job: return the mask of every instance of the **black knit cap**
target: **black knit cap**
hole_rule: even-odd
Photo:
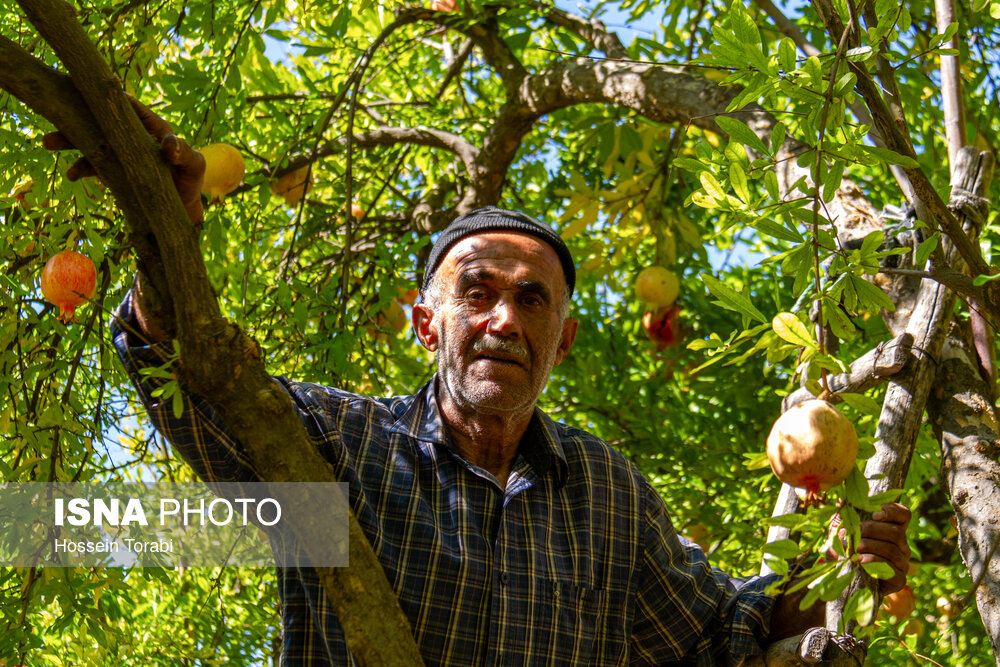
[[[427,289],[438,267],[450,248],[461,239],[472,235],[486,232],[505,231],[517,232],[534,236],[550,245],[556,253],[563,268],[569,297],[573,294],[576,276],[574,263],[569,250],[558,233],[549,226],[534,219],[521,212],[502,209],[491,206],[476,209],[453,220],[437,239],[430,253],[422,285],[422,291]]]

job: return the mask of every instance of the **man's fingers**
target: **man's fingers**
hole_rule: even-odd
[[[204,158],[201,153],[191,147],[187,142],[173,134],[167,134],[162,140],[161,145],[165,158],[169,164],[194,173],[203,173],[205,164]]]
[[[153,112],[131,95],[127,95],[128,98],[140,120],[145,128],[158,142],[162,142],[167,135],[172,133],[171,126],[162,118]]]
[[[862,538],[858,546],[859,559],[862,563],[883,561],[888,563],[896,570],[905,573],[908,569],[910,554],[909,548],[904,545],[902,549],[897,543],[867,538]]]
[[[80,158],[70,167],[65,176],[71,181],[75,181],[86,177],[97,176],[96,172],[90,162],[85,158]]]
[[[911,511],[906,507],[897,503],[887,503],[883,505],[881,510],[873,514],[872,520],[907,526],[911,518]]]
[[[858,545],[860,563],[885,562],[891,566],[894,572],[893,577],[880,581],[879,588],[884,595],[898,590],[905,584],[911,552],[906,540],[906,532],[911,516],[909,509],[897,503],[888,503],[872,515],[872,520],[862,522],[860,527],[861,539]]]
[[[63,133],[59,132],[46,133],[42,138],[43,147],[49,150],[66,150],[75,149],[75,146],[67,139]]]
[[[882,595],[887,595],[899,591],[906,585],[906,579],[905,574],[898,573],[890,579],[880,580],[879,583],[879,589]]]
[[[904,525],[875,521],[863,521],[860,527],[860,535],[863,541],[866,539],[886,541],[899,545],[902,549],[906,544],[906,531]]]
[[[172,134],[166,134],[161,143],[161,148],[165,159],[171,166],[172,177],[176,188],[190,220],[197,225],[202,221],[203,213],[201,198],[201,190],[205,168],[205,160],[201,153],[193,149],[182,139]]]

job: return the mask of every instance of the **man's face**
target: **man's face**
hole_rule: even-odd
[[[420,315],[414,316],[422,342],[436,352],[445,400],[453,401],[459,408],[492,413],[522,412],[533,408],[555,365],[561,362],[572,345],[577,321],[560,317],[560,305],[566,297],[565,278],[557,255],[549,245],[532,236],[517,233],[491,232],[471,236],[460,241],[450,249],[437,270],[436,277],[439,297],[436,311],[428,309],[427,337],[421,334]]]

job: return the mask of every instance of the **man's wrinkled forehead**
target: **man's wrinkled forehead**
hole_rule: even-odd
[[[531,235],[512,232],[484,232],[463,238],[450,248],[441,262],[438,271],[439,277],[451,285],[456,281],[463,283],[498,279],[500,272],[521,273],[515,282],[522,283],[554,283],[547,291],[551,292],[558,283],[564,283],[562,266],[554,249],[543,241]]]

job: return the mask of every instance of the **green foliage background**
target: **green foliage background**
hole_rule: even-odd
[[[581,321],[576,347],[549,384],[542,406],[557,418],[604,437],[638,465],[659,488],[681,533],[700,533],[713,563],[736,575],[756,572],[778,484],[766,469],[750,469],[785,394],[798,386],[796,357],[805,349],[777,337],[768,324],[779,311],[805,314],[812,299],[809,200],[781,208],[768,178],[773,157],[749,157],[736,127],[726,127],[732,139],[694,126],[664,126],[623,108],[585,104],[544,116],[520,147],[500,203],[553,222],[569,240],[581,271],[573,312]],[[249,329],[262,345],[272,373],[378,395],[412,392],[431,376],[433,361],[409,332],[398,333],[377,318],[404,290],[414,289],[429,237],[401,214],[435,187],[454,194],[465,178],[454,155],[411,144],[354,150],[349,173],[345,149],[350,101],[338,101],[361,54],[391,19],[396,6],[369,2],[335,5],[229,0],[119,4],[98,0],[76,4],[79,17],[124,84],[195,146],[228,141],[248,162],[244,186],[207,212],[201,245],[225,314]],[[194,479],[138,412],[104,326],[131,283],[134,266],[114,202],[94,180],[71,183],[62,177],[74,157],[45,151],[39,138],[51,127],[6,93],[0,97],[0,193],[10,193],[0,207],[0,474],[4,481]],[[270,664],[280,616],[273,572],[253,569],[119,570],[0,569],[0,658],[7,664]],[[815,146],[831,57],[806,61],[755,6],[700,0],[625,0],[565,9],[601,16],[624,36],[630,59],[677,65],[715,81],[739,84],[782,121],[781,130]],[[460,49],[459,33],[425,21],[396,32],[376,52],[359,89],[353,126],[358,132],[384,125],[438,127],[479,143],[504,99],[500,82],[475,51],[456,81],[441,91],[448,67],[444,54]],[[879,621],[871,664],[994,664],[975,604],[951,620],[936,611],[937,599],[965,599],[972,585],[956,551],[948,501],[937,486],[938,446],[927,433],[921,439],[903,498],[914,511],[911,535],[916,560],[935,554],[911,577],[926,634],[903,641],[906,619]],[[892,57],[921,166],[942,192],[948,183],[931,3],[877,2],[887,25],[870,41]],[[959,10],[970,143],[997,147],[999,3],[980,0]],[[460,1],[455,25],[492,11],[508,45],[530,70],[567,54],[589,56],[593,49],[577,36],[541,20],[542,3]],[[903,200],[884,159],[862,149],[865,130],[844,110],[854,94],[849,80],[835,94],[824,146],[840,155],[823,184],[840,185],[840,166],[878,207]],[[668,265],[681,277],[684,340],[695,345],[656,351],[644,336],[632,283],[643,266]],[[98,293],[73,324],[60,324],[39,291],[39,277],[47,257],[69,247],[88,254],[98,266]],[[813,366],[845,364],[888,337],[875,296],[862,294],[838,326],[847,339],[837,356]],[[331,148],[311,166],[311,189],[303,203],[291,208],[268,188],[275,170],[321,146]],[[14,4],[2,0],[3,34],[54,64],[54,58]],[[808,4],[788,4],[786,11],[825,54],[835,50]],[[864,409],[881,398],[875,390],[846,409],[869,445],[878,415]],[[851,281],[869,273],[875,253],[837,254],[830,242],[822,260],[838,255]],[[707,288],[706,274],[751,301],[759,319]],[[366,216],[347,233],[344,216],[348,184]],[[988,261],[998,233],[992,224],[982,238]],[[832,280],[822,288],[830,300],[839,297]],[[35,185],[19,199],[13,193],[30,179]]]

